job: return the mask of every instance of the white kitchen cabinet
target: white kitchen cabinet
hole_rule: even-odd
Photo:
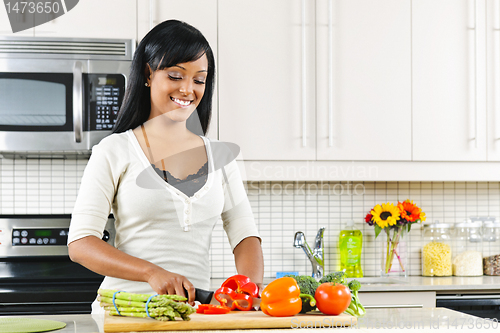
[[[486,75],[485,0],[413,0],[412,5],[412,66],[413,88],[412,92],[413,110],[413,161],[486,161],[487,157],[486,132]]]
[[[217,0],[138,0],[137,12],[138,32],[138,43],[156,25],[166,20],[173,19],[179,20],[189,24],[200,30],[208,41],[213,51],[216,63],[216,84],[217,86],[218,57],[217,14]],[[212,117],[207,136],[213,139],[218,139],[218,88],[214,90]]]
[[[411,0],[317,0],[316,44],[317,74],[317,140],[318,160],[390,160],[411,161]]]
[[[63,37],[86,38],[114,38],[137,39],[137,19],[136,14],[137,0],[81,0],[75,7],[63,15],[51,21],[34,28],[36,37]]]
[[[486,34],[487,56],[486,72],[487,74],[487,145],[488,150],[487,157],[488,161],[500,161],[500,0],[487,0],[486,7]]]
[[[9,19],[7,14],[7,10],[5,6],[1,6],[0,9],[0,36],[22,36],[33,37],[34,35],[34,30],[33,28],[21,31],[14,34],[11,27]]]
[[[315,1],[302,0],[218,0],[219,64],[219,139],[240,145],[242,152],[242,157],[247,160],[316,160],[315,73]]]

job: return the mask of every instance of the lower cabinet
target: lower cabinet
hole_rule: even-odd
[[[366,309],[375,308],[431,308],[436,307],[436,291],[427,291],[425,292],[359,292],[359,298],[361,302]]]

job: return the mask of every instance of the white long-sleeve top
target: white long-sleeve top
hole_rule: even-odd
[[[221,169],[214,170],[214,159],[210,140],[202,136],[205,145],[209,167],[209,174],[205,185],[190,198],[155,173],[131,129],[125,132],[112,134],[93,147],[92,154],[84,171],[72,216],[68,239],[68,243],[90,235],[101,238],[110,212],[114,215],[116,232],[115,247],[128,254],[151,262],[167,270],[185,276],[198,288],[208,289],[210,284],[209,255],[212,231],[216,223],[221,218],[231,246],[233,250],[244,238],[252,236],[260,237],[258,232],[237,164],[234,160]],[[106,277],[100,287],[138,293],[155,293],[148,283],[132,281],[110,277]]]

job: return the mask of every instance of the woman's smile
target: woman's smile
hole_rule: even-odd
[[[173,102],[181,107],[187,107],[194,101],[192,100],[188,100],[176,98],[171,96],[170,98]]]

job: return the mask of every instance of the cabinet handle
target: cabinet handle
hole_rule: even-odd
[[[392,305],[368,305],[364,306],[365,309],[372,308],[370,309],[383,308],[422,308],[424,307],[423,304],[400,304],[394,305],[390,304]]]
[[[333,0],[329,0],[328,5],[328,76],[328,99],[329,129],[329,147],[333,147],[333,44],[333,3],[332,5]]]
[[[500,0],[496,2],[498,7],[493,11],[497,13],[497,15],[495,15],[496,19],[494,22],[494,36],[493,47],[494,45],[493,53],[494,57],[492,58],[496,60],[496,68],[494,72],[493,71],[494,77],[494,86],[497,92],[494,96],[496,96],[495,101],[497,105],[495,115],[496,117],[500,117],[500,112],[498,112],[498,106],[500,102],[500,95],[499,91],[500,83],[500,77],[498,74],[500,67],[500,61],[498,61],[498,57],[500,56],[500,52],[498,52],[500,49],[500,42],[498,37],[500,33]],[[496,134],[495,136],[495,141],[500,140]],[[498,126],[495,126],[495,132],[499,131],[498,130]],[[498,120],[496,122],[498,125]],[[495,64],[492,65],[495,67]]]
[[[477,90],[477,72],[478,74],[477,65],[477,38],[478,40],[477,33],[478,29],[477,28],[477,2],[478,1],[474,0],[474,28],[473,26],[474,32],[474,142],[475,142],[473,147],[478,148],[478,142],[477,144],[478,138],[477,139],[478,132],[477,127],[478,123],[477,118],[477,95],[478,97]]]
[[[74,65],[73,72],[73,126],[75,142],[80,143],[82,140],[82,125],[83,113],[83,76],[82,74],[83,70],[83,66],[80,61],[76,61]]]
[[[306,108],[307,104],[306,95],[307,91],[306,86],[306,46],[307,48],[306,41],[306,0],[302,0],[302,88],[302,146],[306,148],[307,142],[307,130],[306,115],[307,117]]]

